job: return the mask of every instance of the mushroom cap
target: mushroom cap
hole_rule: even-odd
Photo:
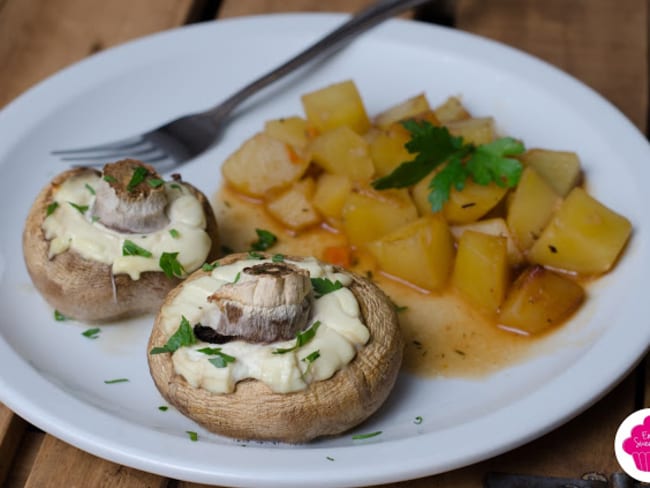
[[[89,174],[101,175],[100,171],[90,168],[74,168],[57,175],[37,196],[28,214],[22,236],[23,255],[28,272],[35,287],[50,305],[65,316],[88,322],[107,322],[157,311],[167,293],[181,282],[178,278],[169,278],[162,272],[143,272],[136,281],[125,274],[113,275],[110,265],[86,258],[73,250],[68,250],[49,259],[49,245],[42,227],[48,205],[56,188],[69,178]],[[206,196],[196,188],[186,182],[182,182],[202,204],[206,218],[206,232],[210,236],[212,245],[207,260],[211,261],[220,256],[217,223],[211,206]]]
[[[148,354],[150,373],[161,395],[182,413],[212,432],[234,438],[250,440],[267,440],[291,443],[304,443],[318,437],[340,434],[361,423],[375,412],[387,398],[395,383],[401,366],[404,345],[394,305],[379,287],[363,277],[334,266],[335,271],[349,274],[353,280],[349,287],[359,303],[362,320],[371,333],[368,343],[359,349],[353,360],[328,379],[311,383],[303,390],[289,393],[275,393],[263,382],[252,379],[240,381],[232,393],[219,394],[190,386],[184,378],[175,372],[170,354]],[[169,336],[163,332],[161,313],[155,320],[147,351],[168,341]],[[248,258],[248,254],[240,253],[224,257],[219,262],[224,265]],[[182,288],[183,283],[167,296],[163,308],[174,301]],[[186,283],[209,273],[199,269],[187,278]],[[291,260],[300,261],[302,257],[286,256]]]

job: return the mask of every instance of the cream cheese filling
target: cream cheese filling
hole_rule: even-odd
[[[206,219],[201,202],[180,182],[166,182],[164,187],[169,202],[166,211],[169,221],[166,226],[154,232],[143,234],[124,233],[106,227],[99,221],[95,221],[90,217],[95,198],[93,190],[100,182],[100,175],[85,174],[67,179],[53,194],[53,199],[58,205],[54,211],[44,219],[42,227],[46,238],[49,242],[49,258],[53,257],[68,250],[74,250],[85,258],[97,261],[111,266],[113,274],[127,274],[136,281],[144,271],[162,271],[158,261],[163,253],[178,253],[177,258],[187,274],[205,263],[211,247],[211,240],[206,231]],[[126,240],[131,241],[141,248],[151,253],[150,257],[134,255],[123,256],[123,245]]]
[[[358,302],[348,287],[351,282],[350,275],[334,272],[331,266],[318,263],[315,259],[298,262],[287,260],[287,262],[308,270],[311,278],[327,278],[333,282],[340,281],[344,286],[315,300],[310,324],[319,323],[313,339],[295,350],[279,354],[277,349],[290,349],[297,341],[284,341],[268,344],[255,344],[237,340],[218,345],[201,342],[189,347],[182,347],[173,353],[172,358],[175,372],[183,377],[192,387],[204,389],[214,393],[228,393],[234,391],[237,382],[247,379],[255,379],[263,382],[275,392],[284,393],[302,390],[310,383],[330,378],[354,358],[358,349],[368,342],[370,334],[368,329],[362,321]],[[192,325],[198,323],[207,307],[217,307],[207,301],[207,297],[224,284],[235,281],[239,273],[246,267],[269,260],[244,260],[215,268],[209,275],[182,284],[181,290],[172,302],[161,310],[161,327],[169,337],[178,329],[181,318],[185,317]],[[222,367],[217,367],[208,360],[213,356],[198,351],[204,347],[220,347],[221,352],[236,359]]]

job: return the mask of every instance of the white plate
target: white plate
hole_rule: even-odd
[[[0,234],[0,400],[35,425],[80,448],[116,462],[179,479],[224,485],[267,487],[368,485],[424,476],[466,465],[518,446],[563,423],[598,399],[629,371],[650,343],[644,270],[648,270],[650,151],[644,138],[618,111],[582,84],[546,64],[507,47],[457,31],[402,20],[388,21],[336,56],[278,85],[230,126],[219,146],[182,169],[184,177],[211,195],[219,187],[221,161],[269,118],[301,113],[299,94],[345,79],[355,79],[371,114],[424,90],[433,104],[458,93],[474,113],[494,115],[501,129],[533,146],[575,150],[581,156],[594,195],[631,219],[635,227],[633,238],[616,270],[597,283],[585,308],[546,344],[547,353],[481,380],[442,379],[422,380],[403,375],[387,406],[358,432],[383,431],[383,435],[356,442],[348,435],[299,447],[236,442],[208,434],[176,412],[157,410],[162,401],[148,375],[145,345],[151,320],[141,319],[113,327],[103,327],[99,340],[89,340],[79,334],[87,327],[75,322],[59,323],[31,285],[21,258],[21,233],[26,214],[36,194],[63,166],[47,153],[51,149],[126,136],[177,115],[212,104],[344,20],[344,16],[307,14],[254,17],[208,23],[159,34],[101,53],[54,76],[16,100],[0,113],[0,212],[3,230]],[[126,376],[131,382],[108,385],[103,380]],[[189,441],[187,430],[199,432],[199,442]]]

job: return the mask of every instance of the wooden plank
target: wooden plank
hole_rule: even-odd
[[[648,88],[647,31],[648,2],[644,0],[626,0],[613,2],[609,0],[533,0],[518,1],[507,0],[457,0],[456,27],[473,32],[515,46],[552,63],[585,82],[614,104],[636,125],[645,133],[647,127]]]
[[[63,486],[79,486],[115,488],[164,488],[169,480],[156,475],[125,467],[96,457],[92,455],[81,451],[61,441],[50,435],[45,435],[28,478],[25,484],[25,488],[40,488],[46,486],[58,487]]]
[[[3,485],[9,471],[12,462],[14,458],[23,435],[26,429],[27,423],[8,409],[7,407],[0,403],[0,485]]]
[[[0,85],[0,108],[34,84],[60,69],[98,51],[144,35],[181,25],[194,11],[195,5],[193,0],[114,0],[58,0],[54,2],[44,2],[40,0],[4,0],[0,5]]]
[[[221,4],[219,8],[218,17],[222,18],[246,15],[252,15],[272,13],[293,12],[354,12],[372,3],[375,0],[332,0],[316,2],[312,0],[248,0],[244,1],[238,0],[222,0]]]
[[[11,464],[11,468],[2,486],[5,488],[23,488],[28,478],[39,450],[42,441],[46,434],[39,430],[29,427],[22,437],[19,447]]]

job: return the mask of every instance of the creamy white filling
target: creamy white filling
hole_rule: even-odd
[[[237,382],[249,378],[262,381],[275,392],[284,393],[302,390],[310,383],[330,378],[355,357],[358,348],[366,344],[370,336],[368,328],[363,324],[358,303],[354,295],[347,287],[351,282],[350,275],[334,272],[331,266],[319,264],[315,259],[297,262],[286,261],[309,271],[312,278],[319,277],[327,278],[333,282],[340,281],[344,287],[315,299],[311,323],[320,323],[313,339],[297,349],[281,354],[273,353],[279,349],[288,349],[295,345],[295,340],[266,344],[255,344],[237,340],[220,345],[209,344],[200,342],[190,347],[182,347],[173,353],[172,360],[176,373],[182,375],[192,387],[201,388],[216,393],[228,393],[234,391]],[[171,303],[161,310],[161,325],[166,335],[170,336],[178,329],[181,318],[185,317],[192,326],[198,322],[206,308],[217,306],[207,301],[207,297],[225,283],[233,282],[244,267],[264,262],[269,260],[241,260],[233,264],[217,267],[211,274],[181,285],[182,289]],[[223,353],[236,359],[222,367],[217,367],[208,360],[214,357],[198,351],[206,347],[219,347]],[[310,357],[319,356],[310,361]]]
[[[135,234],[120,232],[106,227],[99,221],[93,221],[89,216],[96,197],[90,189],[100,184],[100,176],[86,174],[68,179],[54,192],[53,197],[58,206],[53,213],[45,218],[42,228],[49,243],[49,257],[51,258],[70,249],[75,251],[85,258],[111,265],[113,274],[125,273],[136,281],[144,271],[161,271],[159,260],[163,253],[178,253],[177,259],[187,273],[197,269],[205,262],[211,247],[211,239],[205,231],[206,219],[201,202],[180,182],[165,182],[165,191],[169,201],[166,211],[169,221],[166,226],[154,232],[143,234]],[[150,252],[150,257],[133,255],[123,256],[123,245],[126,240],[130,240],[138,246]],[[87,207],[86,211],[80,211]]]

